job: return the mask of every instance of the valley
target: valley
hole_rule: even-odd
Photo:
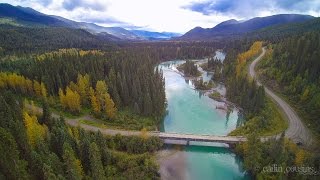
[[[263,4],[268,15],[254,15],[255,11],[246,10],[245,15],[216,11],[220,1],[196,2],[176,2],[166,8],[168,14],[158,14],[158,9],[150,10],[148,16],[142,16],[143,12],[130,8],[119,14],[118,2],[64,1],[57,4],[52,1],[12,2],[0,3],[0,157],[0,179],[98,179],[162,179],[166,180],[259,179],[317,179],[320,173],[319,139],[320,81],[320,19],[313,13],[290,14],[274,13],[267,4]],[[142,7],[138,2],[129,5],[138,9]],[[280,9],[275,1],[272,8]],[[222,11],[231,11],[235,8],[227,8]],[[246,8],[236,8],[238,13]]]

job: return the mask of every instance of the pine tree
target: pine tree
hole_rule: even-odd
[[[90,165],[91,175],[93,179],[102,180],[102,179],[106,179],[105,177],[105,173],[103,167],[101,159],[101,154],[96,144],[94,142],[90,144],[90,153],[89,151],[90,157]]]
[[[23,160],[20,159],[19,154],[18,148],[13,136],[9,132],[4,129],[0,127],[0,156],[1,172],[5,175],[7,179],[29,179],[27,171],[27,162]]]
[[[65,171],[67,179],[73,180],[77,180],[82,179],[84,173],[82,168],[80,160],[76,158],[74,152],[71,147],[68,143],[65,143],[63,146],[64,150],[63,151],[63,158],[65,169]]]
[[[43,111],[42,116],[40,119],[40,124],[44,124],[48,125],[50,124],[49,122],[51,118],[51,114],[48,102],[46,100],[42,100],[42,107]]]
[[[65,109],[66,107],[67,109],[67,103],[65,95],[62,89],[60,87],[59,89],[59,97],[61,106]]]

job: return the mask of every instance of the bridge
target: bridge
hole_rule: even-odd
[[[163,139],[166,144],[166,140],[174,140],[176,141],[172,141],[168,144],[181,144],[177,142],[179,141],[183,141],[187,143],[185,144],[189,146],[190,142],[204,142],[209,143],[207,142],[216,143],[225,143],[231,145],[235,145],[233,144],[244,142],[247,140],[245,137],[239,136],[225,136],[209,135],[205,135],[185,134],[176,133],[158,132],[152,132],[154,133],[150,133],[150,135],[159,137],[159,138]]]

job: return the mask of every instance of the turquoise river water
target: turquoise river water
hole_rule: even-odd
[[[195,90],[192,81],[184,78],[182,74],[178,72],[176,66],[185,62],[181,60],[176,61],[171,61],[160,64],[159,67],[163,70],[163,74],[165,78],[165,86],[167,102],[168,103],[167,110],[168,112],[163,122],[162,131],[169,132],[200,134],[226,135],[231,131],[236,128],[238,117],[238,110],[234,109],[228,116],[225,110],[216,109],[216,106],[223,106],[224,103],[213,100],[199,91]],[[249,176],[243,171],[241,159],[237,156],[224,144],[216,144],[212,147],[194,146],[197,144],[190,142],[191,146],[186,146],[184,149],[185,167],[185,179],[196,180],[208,180],[219,179],[223,180],[232,179],[249,179]],[[207,81],[207,80],[211,79],[212,74],[203,71],[202,78]],[[225,93],[225,89],[223,85],[218,85],[216,90],[223,94]],[[216,52],[216,57],[222,60],[225,58],[222,52]]]

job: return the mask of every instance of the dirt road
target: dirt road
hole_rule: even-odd
[[[303,144],[305,146],[311,146],[312,144],[312,135],[310,131],[308,130],[292,107],[282,99],[269,89],[266,86],[265,89],[266,94],[274,100],[282,110],[286,116],[288,121],[289,125],[288,129],[285,132],[286,137],[287,137],[297,143],[299,142]],[[261,60],[265,53],[266,52],[265,47],[263,47],[262,52],[250,65],[249,68],[249,73],[252,78],[255,78],[258,85],[262,85],[260,81],[258,79],[256,75],[255,68],[256,64]]]

